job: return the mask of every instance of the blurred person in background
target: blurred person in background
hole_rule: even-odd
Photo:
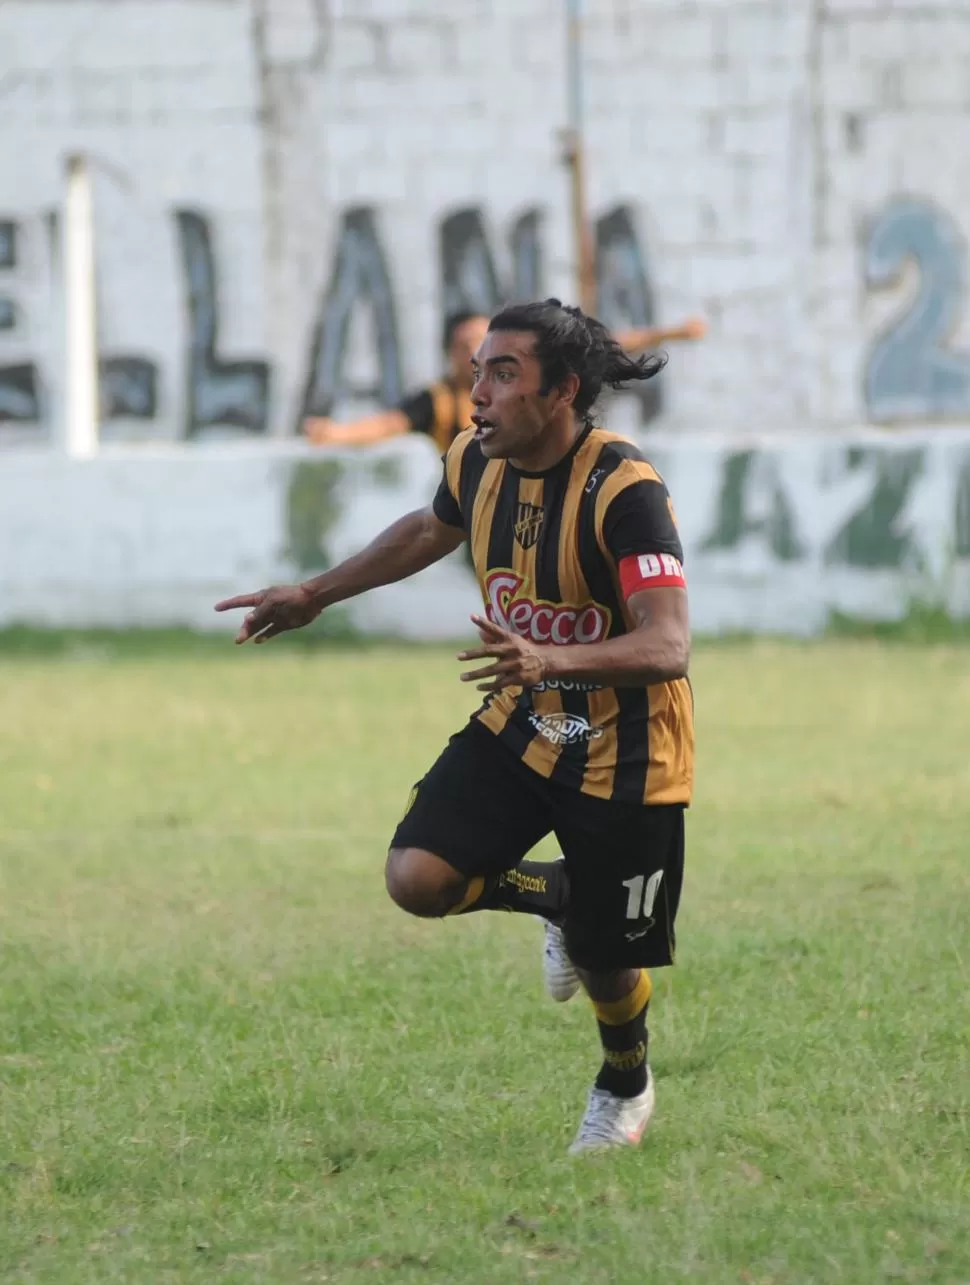
[[[348,423],[337,422],[328,417],[309,417],[304,424],[305,435],[314,445],[367,446],[408,433],[419,433],[431,438],[440,454],[444,454],[459,434],[471,425],[473,409],[471,395],[474,379],[471,359],[482,343],[488,330],[489,317],[473,311],[463,311],[448,315],[443,326],[442,347],[447,360],[447,370],[440,379],[408,396],[398,405]],[[670,327],[642,327],[616,332],[615,339],[625,352],[645,351],[669,342],[697,340],[704,337],[708,328],[703,318],[691,317],[681,324]]]
[[[349,423],[339,423],[327,417],[311,417],[306,420],[304,430],[310,441],[318,445],[367,446],[410,432],[427,435],[433,440],[440,454],[444,454],[459,433],[469,426],[473,409],[471,398],[473,382],[471,359],[484,339],[489,323],[489,318],[473,311],[454,313],[445,319],[441,343],[447,360],[447,370],[440,379],[406,397],[399,405]]]

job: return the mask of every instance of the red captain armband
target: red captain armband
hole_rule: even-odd
[[[660,554],[651,553],[627,556],[619,561],[620,580],[624,598],[628,599],[632,594],[641,590],[656,587],[687,587],[682,565],[679,560],[671,554],[664,553]]]

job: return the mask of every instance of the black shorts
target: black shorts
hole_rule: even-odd
[[[578,966],[602,972],[631,967],[659,967],[673,963],[675,940],[674,925],[681,892],[684,857],[684,808],[681,804],[648,806],[603,800],[548,781],[520,761],[485,728],[473,721],[454,737],[415,789],[390,846],[422,848],[439,856],[467,877],[496,875],[518,864],[534,845],[551,832],[557,835],[571,886],[564,928],[569,955]]]

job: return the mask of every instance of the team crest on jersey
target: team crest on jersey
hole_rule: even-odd
[[[544,508],[528,503],[520,502],[517,506],[514,528],[515,538],[524,550],[531,548],[537,543],[541,532],[544,516]]]

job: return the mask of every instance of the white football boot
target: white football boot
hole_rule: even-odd
[[[587,1108],[574,1141],[569,1148],[570,1155],[605,1150],[615,1147],[638,1145],[654,1109],[655,1097],[653,1076],[648,1067],[648,1082],[643,1093],[632,1099],[619,1098],[608,1092],[594,1087],[590,1092]]]
[[[543,968],[545,987],[548,995],[555,1001],[561,1003],[568,1001],[580,988],[580,981],[575,968],[566,951],[563,930],[547,920],[543,920],[544,929]]]
[[[564,935],[562,928],[537,915],[541,920],[544,930],[543,965],[544,982],[547,993],[555,1002],[562,1003],[568,1001],[580,988],[581,983],[575,968],[566,951]],[[561,853],[555,860],[564,863],[565,857]]]

